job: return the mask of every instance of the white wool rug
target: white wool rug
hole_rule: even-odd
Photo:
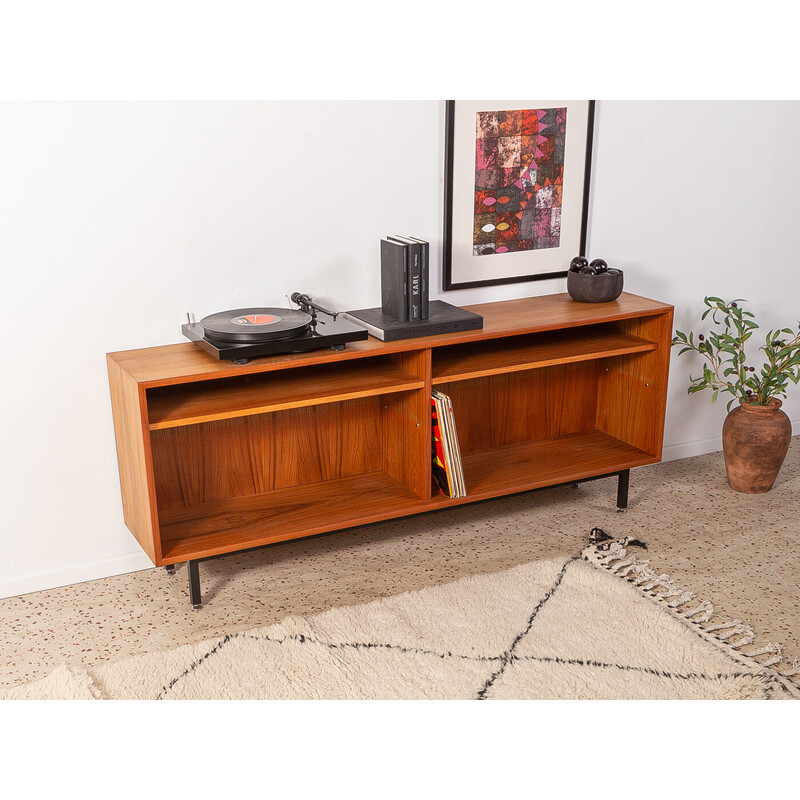
[[[140,655],[90,669],[61,666],[43,680],[0,692],[0,699],[250,699],[800,699],[797,667],[782,670],[779,646],[757,643],[752,630],[738,620],[724,622],[714,618],[713,607],[629,554],[629,548],[642,543],[627,539],[613,541],[595,528],[592,545],[578,556],[530,563],[495,574],[480,575],[355,606],[334,609],[309,617],[288,617],[280,623],[158,653]]]

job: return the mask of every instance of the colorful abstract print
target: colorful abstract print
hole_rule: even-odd
[[[478,256],[557,247],[560,241],[564,155],[566,132],[566,108],[477,112],[476,117],[475,207],[474,216],[473,255]]]

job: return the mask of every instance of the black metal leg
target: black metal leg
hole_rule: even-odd
[[[189,589],[190,601],[194,609],[199,609],[202,607],[201,598],[201,593],[199,575],[199,561],[187,561],[189,584]]]
[[[174,575],[175,573],[175,565],[173,564],[167,564],[169,565],[164,565],[164,568],[168,575]]]
[[[618,513],[625,513],[628,505],[629,482],[630,476],[630,469],[619,472],[618,480],[617,503],[617,507]]]

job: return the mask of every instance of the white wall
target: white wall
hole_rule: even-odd
[[[3,508],[0,597],[151,566],[123,524],[104,355],[109,351],[178,342],[185,311],[201,316],[224,308],[286,304],[285,295],[300,289],[340,309],[379,304],[378,241],[389,232],[417,235],[432,241],[432,295],[460,305],[565,290],[561,280],[441,293],[438,289],[442,221],[443,103],[433,102],[163,103],[0,103],[0,260],[4,275],[3,343],[0,493]],[[676,324],[684,330],[698,319],[704,293],[749,297],[768,325],[796,322],[800,279],[793,265],[800,237],[793,218],[800,161],[794,142],[800,103],[598,103],[590,252],[626,270],[626,289],[676,304]],[[673,359],[664,455],[674,457],[716,449],[725,404],[710,405],[707,395],[685,396],[688,358]],[[800,419],[797,395],[785,405],[794,421]]]
[[[676,329],[702,331],[703,296],[747,299],[763,330],[752,337],[751,363],[760,365],[757,351],[768,328],[797,326],[800,315],[800,152],[795,144],[800,124],[800,102],[686,102],[598,102],[590,246],[592,257],[603,257],[626,271],[626,290],[674,304]],[[701,374],[701,361],[691,353],[679,356],[676,348],[672,353],[665,436],[665,459],[677,458],[721,449],[721,428],[730,394],[721,394],[713,406],[708,391],[688,396],[688,373]],[[800,391],[792,383],[784,408],[800,434]]]

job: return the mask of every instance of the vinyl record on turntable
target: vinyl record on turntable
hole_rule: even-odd
[[[263,342],[275,339],[285,339],[300,335],[307,331],[313,319],[309,314],[299,310],[276,308],[245,308],[216,313],[202,319],[200,323],[208,339],[224,342],[241,343]]]

